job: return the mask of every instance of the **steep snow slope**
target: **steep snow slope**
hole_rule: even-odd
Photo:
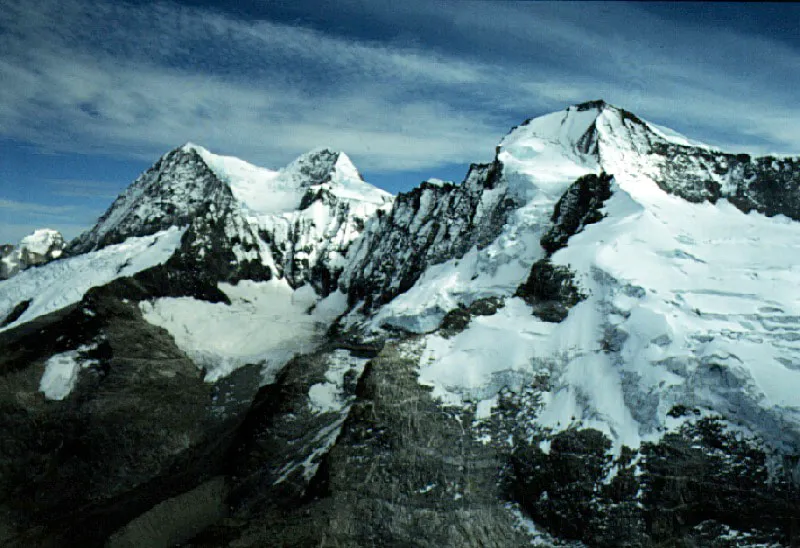
[[[511,132],[499,145],[497,159],[502,165],[502,183],[523,205],[512,212],[498,237],[483,249],[475,246],[463,255],[428,268],[415,285],[380,309],[370,320],[373,333],[388,325],[416,332],[435,331],[449,311],[488,296],[506,297],[506,306],[494,315],[474,318],[466,330],[454,336],[434,334],[427,337],[420,364],[420,381],[435,387],[435,392],[447,403],[482,402],[485,413],[503,388],[519,388],[541,374],[550,379],[536,423],[543,427],[563,430],[573,426],[593,426],[611,437],[618,452],[621,446],[638,447],[643,440],[655,440],[680,423],[669,412],[678,406],[722,414],[730,420],[765,437],[777,447],[800,447],[800,311],[799,274],[793,258],[800,241],[800,225],[785,217],[746,214],[718,196],[715,203],[693,203],[675,195],[706,186],[703,177],[718,177],[703,164],[689,162],[680,175],[669,171],[660,147],[674,147],[677,155],[692,155],[697,148],[650,126],[626,112],[601,103],[589,103],[531,121]],[[538,241],[550,226],[555,202],[580,175],[603,171],[614,175],[613,194],[603,209],[606,218],[569,239],[569,245],[552,255],[553,264],[569,266],[587,299],[576,306],[562,323],[546,322],[532,315],[528,306],[513,295],[534,262],[546,256]],[[741,188],[742,182],[728,174],[730,188]],[[715,158],[725,154],[708,151]]]

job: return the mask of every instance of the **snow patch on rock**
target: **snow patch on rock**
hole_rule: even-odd
[[[84,353],[96,348],[96,345],[83,345],[79,349],[53,355],[45,363],[45,370],[40,380],[39,391],[43,393],[46,399],[59,401],[65,399],[71,392],[77,382],[79,371],[97,363],[98,361],[79,357]]]
[[[346,374],[352,371],[356,378],[360,377],[365,365],[369,360],[365,358],[352,357],[348,350],[336,350],[329,355],[329,367],[325,374],[325,382],[312,385],[309,390],[309,405],[312,411],[319,413],[330,412],[341,412],[348,403],[345,393],[344,385]]]

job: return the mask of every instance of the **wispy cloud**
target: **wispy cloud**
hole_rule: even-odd
[[[91,226],[99,215],[98,210],[80,205],[54,205],[29,201],[24,201],[0,199],[0,244],[11,243],[16,243],[24,236],[39,228],[51,228],[59,230],[68,241]]]
[[[262,20],[246,21],[234,15],[165,3],[134,4],[71,0],[31,2],[9,0],[0,15],[0,134],[38,144],[45,149],[152,158],[189,139],[270,167],[279,167],[312,146],[327,145],[345,150],[366,170],[416,170],[490,159],[494,145],[508,128],[522,119],[575,102],[600,97],[712,144],[733,143],[747,150],[800,151],[800,121],[793,90],[800,86],[798,51],[774,40],[664,20],[632,4],[462,3],[455,5],[415,1],[367,6],[361,1],[337,3],[336,12],[320,3],[321,17],[339,18],[326,30]],[[347,31],[346,20],[359,17],[380,28],[396,30],[393,38],[379,41]]]
[[[113,199],[118,195],[120,190],[118,184],[114,183],[98,181],[89,181],[81,179],[52,179],[47,181],[52,193],[57,196],[82,198],[103,199]]]
[[[68,218],[73,215],[78,208],[75,206],[70,206],[48,205],[39,203],[0,199],[0,210],[6,210],[6,212],[11,212],[22,215],[33,215],[57,217],[61,217]]]

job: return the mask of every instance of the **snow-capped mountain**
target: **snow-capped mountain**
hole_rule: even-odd
[[[0,424],[9,440],[0,453],[4,473],[0,539],[21,545],[184,545],[623,546],[783,546],[799,542],[800,482],[800,275],[792,258],[800,240],[800,168],[797,158],[756,158],[716,150],[598,100],[526,121],[500,140],[493,163],[471,166],[462,184],[433,180],[395,198],[364,182],[346,154],[318,148],[275,172],[189,144],[167,153],[114,202],[95,227],[69,244],[65,258],[0,282],[0,380]]]
[[[354,165],[344,153],[321,149],[303,155],[280,172],[254,166],[236,158],[215,155],[197,145],[187,144],[164,155],[155,165],[136,180],[114,203],[93,228],[70,243],[69,252],[74,255],[121,242],[130,237],[148,236],[169,227],[189,227],[182,243],[182,258],[199,269],[213,269],[224,279],[254,279],[287,278],[296,288],[309,280],[320,291],[327,294],[334,285],[343,267],[343,255],[369,216],[391,203],[391,195],[364,182]]]
[[[0,246],[0,280],[7,279],[32,266],[38,266],[59,258],[63,253],[65,242],[62,235],[56,230],[44,228],[37,230],[23,238],[18,245],[6,245]]]

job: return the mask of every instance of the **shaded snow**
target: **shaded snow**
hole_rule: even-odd
[[[28,269],[8,280],[0,281],[0,318],[5,318],[19,302],[31,300],[29,307],[18,320],[0,330],[9,329],[38,317],[80,301],[89,289],[106,284],[118,278],[128,276],[165,262],[172,256],[179,244],[184,230],[174,227],[150,236],[128,239],[123,243],[106,247],[100,250],[50,263],[34,269]]]

